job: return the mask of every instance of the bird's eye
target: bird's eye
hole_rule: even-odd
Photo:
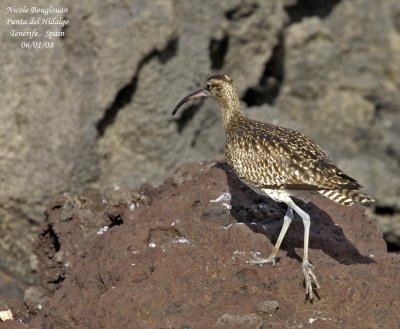
[[[206,83],[206,90],[209,91],[210,91],[211,87],[211,83]]]

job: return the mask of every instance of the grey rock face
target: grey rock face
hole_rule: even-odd
[[[78,191],[92,186],[107,192],[117,186],[131,188],[146,182],[158,184],[181,163],[221,157],[224,136],[219,111],[211,99],[188,105],[179,118],[171,118],[170,113],[177,101],[188,92],[200,86],[209,75],[224,71],[233,76],[250,116],[300,130],[325,147],[344,170],[358,179],[377,200],[378,207],[389,208],[396,214],[400,208],[399,147],[400,67],[400,6],[397,1],[328,1],[309,9],[299,1],[222,1],[206,3],[191,1],[96,1],[84,2],[52,1],[53,6],[68,7],[70,24],[65,29],[65,38],[56,39],[54,49],[29,52],[19,47],[18,40],[9,37],[10,26],[0,24],[1,42],[0,153],[0,266],[28,281],[34,279],[35,261],[31,256],[31,242],[48,201],[52,195],[65,191]],[[23,1],[7,1],[4,5],[25,6]],[[0,20],[13,16],[0,11]],[[48,1],[41,1],[37,6],[48,7]],[[52,26],[53,31],[61,31],[60,27]]]
[[[203,108],[197,112],[198,106],[195,105],[177,121],[172,119],[171,112],[176,102],[190,90],[196,88],[215,70],[223,69],[229,71],[237,80],[242,89],[256,83],[262,73],[264,64],[268,59],[277,41],[277,34],[283,23],[284,14],[282,5],[280,1],[267,2],[263,1],[245,4],[240,2],[222,1],[212,5],[184,2],[175,7],[176,32],[166,49],[149,55],[137,74],[132,101],[121,108],[114,122],[98,140],[98,149],[101,169],[99,183],[103,189],[114,185],[135,186],[144,182],[160,183],[178,164],[193,160],[197,161],[214,157],[222,152],[223,144],[223,130],[220,124],[220,115],[214,104],[209,101],[204,102]],[[251,54],[251,65],[242,59]],[[192,116],[197,116],[189,125],[184,124]],[[221,61],[222,54],[213,53],[225,53],[225,60]]]
[[[21,49],[17,39],[8,37],[12,26],[4,24],[0,26],[2,36],[0,65],[3,73],[0,78],[0,83],[3,87],[0,108],[0,179],[2,187],[0,191],[0,265],[26,279],[32,278],[31,271],[35,271],[34,262],[30,260],[31,244],[37,225],[42,219],[45,205],[56,192],[83,189],[99,178],[99,156],[96,148],[99,132],[96,126],[120,88],[129,82],[144,56],[154,50],[164,48],[174,31],[173,3],[165,1],[137,2],[128,9],[124,2],[119,2],[99,5],[67,2],[52,2],[52,6],[69,8],[68,18],[72,21],[65,30],[65,38],[55,40],[54,49],[30,51]],[[23,7],[27,3],[11,1],[7,4]],[[1,10],[1,21],[13,15]],[[37,7],[49,7],[49,1],[41,1]],[[54,30],[61,30],[55,25]]]

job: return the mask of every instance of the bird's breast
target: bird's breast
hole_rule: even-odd
[[[227,162],[241,179],[249,185],[257,186],[258,185],[271,185],[276,183],[275,178],[277,177],[276,173],[278,165],[276,162],[276,158],[270,156],[270,152],[267,147],[263,147],[255,144],[249,144],[249,142],[239,141],[234,142],[227,140],[225,147],[225,157]]]

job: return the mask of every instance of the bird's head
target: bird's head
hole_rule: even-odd
[[[201,97],[213,97],[219,103],[222,108],[229,108],[239,106],[239,102],[237,94],[231,77],[227,75],[214,75],[209,78],[206,82],[203,88],[188,95],[181,100],[177,105],[171,114],[174,115],[183,104],[190,100]]]

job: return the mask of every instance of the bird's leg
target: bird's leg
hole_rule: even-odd
[[[314,267],[308,260],[309,233],[310,229],[310,216],[299,207],[295,203],[289,196],[287,200],[283,201],[298,214],[302,219],[304,227],[304,253],[302,265],[302,268],[305,280],[306,292],[306,296],[308,296],[311,301],[313,298],[313,292],[312,281],[319,290],[320,286],[315,275],[313,271]]]
[[[263,258],[255,257],[247,263],[254,264],[262,264],[269,263],[273,265],[274,267],[276,264],[276,256],[280,247],[281,243],[284,238],[293,218],[293,212],[292,210],[289,206],[284,217],[284,221],[276,243],[269,257],[267,258]]]

